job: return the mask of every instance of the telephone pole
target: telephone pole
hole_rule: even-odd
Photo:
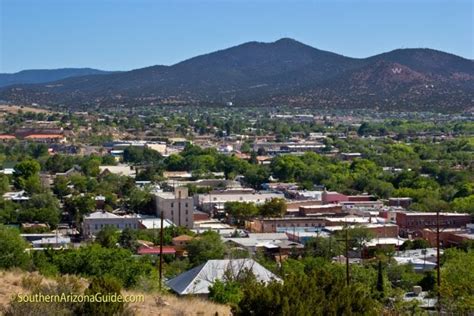
[[[160,230],[160,248],[159,275],[159,288],[161,292],[162,286],[162,277],[163,259],[163,226],[164,216],[163,211],[162,209],[160,216],[161,227]]]
[[[353,239],[350,240],[349,237],[348,232],[349,228],[347,226],[345,229],[345,234],[344,239],[337,239],[337,241],[344,241],[345,243],[345,254],[346,274],[346,284],[349,285],[350,283],[350,273],[349,254],[349,241],[353,241]]]
[[[349,256],[348,249],[348,229],[346,229],[345,236],[345,247],[346,265],[346,283],[348,287],[350,283],[350,274],[349,259],[348,254]]]
[[[441,284],[440,263],[440,231],[439,210],[438,208],[436,215],[436,223],[437,221],[436,230],[436,238],[437,248],[436,246],[437,252],[437,305],[438,315],[442,314],[441,313],[441,301],[440,288]]]

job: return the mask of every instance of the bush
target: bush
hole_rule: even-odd
[[[1,225],[0,226],[0,268],[6,268],[6,269],[14,267],[26,268],[30,264],[30,259],[28,255],[25,251],[27,244],[25,240],[21,237],[18,230]]]

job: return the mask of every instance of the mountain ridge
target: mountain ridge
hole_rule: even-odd
[[[113,71],[107,71],[85,67],[86,68],[68,68],[46,69],[27,69],[12,73],[0,73],[0,87],[4,87],[9,85],[20,84],[37,84],[50,82],[77,76],[92,75],[109,74]]]
[[[224,104],[230,100],[238,105],[270,105],[283,104],[338,108],[342,107],[413,108],[422,110],[433,108],[449,111],[458,111],[470,108],[474,99],[474,62],[459,56],[431,49],[422,48],[398,49],[365,58],[353,58],[318,49],[292,39],[285,38],[269,43],[253,41],[190,58],[169,66],[158,65],[117,73],[72,77],[45,84],[11,86],[0,90],[0,98],[13,102],[33,102],[43,104],[65,104],[73,107],[83,105],[111,106],[115,104],[134,105],[179,104]]]

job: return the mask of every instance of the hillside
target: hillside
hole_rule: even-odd
[[[171,66],[154,66],[130,71],[99,76],[85,76],[69,78],[46,84],[11,86],[0,91],[0,98],[15,103],[65,104],[70,107],[85,105],[106,106],[119,104],[130,105],[181,104],[223,104],[231,100],[237,105],[280,105],[290,104],[329,108],[367,108],[456,111],[464,110],[473,106],[474,94],[474,62],[455,55],[429,49],[400,49],[363,59],[356,59],[317,49],[291,39],[282,39],[272,43],[251,42],[189,59]]]
[[[32,84],[45,83],[64,79],[72,77],[84,76],[89,75],[109,74],[112,72],[88,68],[66,68],[62,69],[53,69],[31,70],[24,70],[19,72],[13,73],[0,73],[0,87],[18,84]]]
[[[230,315],[230,308],[225,305],[219,305],[207,300],[195,297],[179,297],[169,294],[157,294],[145,293],[137,291],[122,291],[122,295],[144,295],[144,303],[130,303],[128,307],[131,315],[161,315],[172,316],[176,315],[187,316],[193,316],[200,312],[204,315]],[[8,308],[13,295],[18,294],[30,294],[30,287],[40,285],[48,286],[49,290],[56,289],[66,291],[67,287],[59,284],[54,279],[42,277],[35,273],[25,272],[18,270],[12,271],[0,271],[0,281],[2,285],[0,288],[0,314],[3,314],[2,309]],[[46,303],[43,308],[36,306],[36,312],[32,307],[24,303],[30,315],[41,315],[41,310],[45,309],[49,311]],[[80,279],[81,288],[87,287],[88,282],[84,279]]]

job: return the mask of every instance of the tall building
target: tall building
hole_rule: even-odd
[[[161,192],[155,193],[155,197],[157,213],[159,217],[163,211],[164,218],[171,220],[175,224],[179,226],[184,226],[188,228],[193,228],[193,213],[194,205],[193,198],[188,196],[188,188],[179,187],[175,188],[174,192]]]

